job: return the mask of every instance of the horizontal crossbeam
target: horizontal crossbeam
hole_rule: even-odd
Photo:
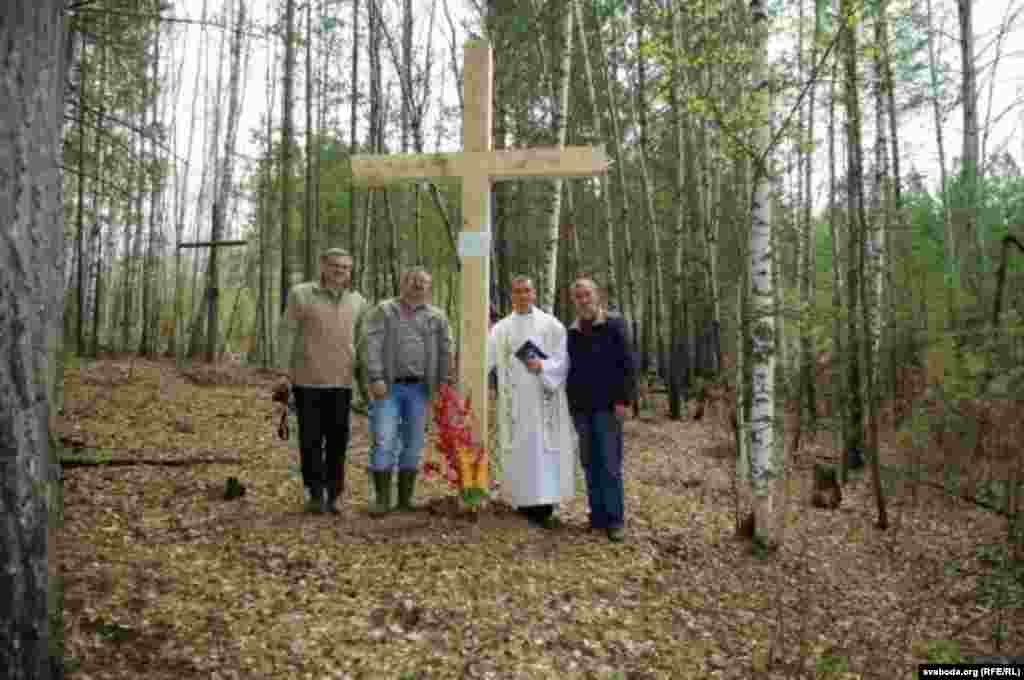
[[[474,152],[470,151],[430,154],[354,155],[351,162],[355,181],[360,184],[373,187],[398,182],[419,181],[437,179],[456,179],[486,175],[493,181],[532,178],[536,179],[555,178],[589,177],[607,171],[609,162],[602,147],[574,146],[565,148],[552,147]]]
[[[194,242],[187,242],[178,244],[178,248],[222,247],[230,247],[247,245],[247,241],[243,240],[233,240],[231,241],[216,241]]]

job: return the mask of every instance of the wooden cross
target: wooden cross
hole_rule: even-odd
[[[212,212],[213,225],[211,241],[191,242],[179,243],[177,249],[200,248],[210,248],[210,258],[208,264],[208,272],[209,284],[207,290],[207,334],[206,363],[212,363],[216,362],[216,346],[219,334],[217,313],[219,293],[219,281],[217,257],[217,249],[221,247],[233,247],[247,245],[247,240],[218,240],[219,228],[217,222],[219,213],[216,202]]]
[[[463,151],[454,153],[399,155],[357,155],[352,157],[353,176],[370,187],[401,181],[418,181],[442,178],[461,180],[462,230],[459,241],[461,305],[459,367],[460,390],[463,397],[472,400],[476,417],[472,431],[475,441],[488,442],[487,374],[487,352],[490,302],[489,277],[491,184],[496,181],[530,178],[583,177],[598,175],[606,171],[608,164],[602,147],[556,147],[492,151],[492,106],[493,56],[489,43],[472,40],[464,45],[463,101]],[[486,490],[487,482],[485,474],[477,482]],[[487,469],[486,449],[483,468]]]

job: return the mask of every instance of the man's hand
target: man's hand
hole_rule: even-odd
[[[527,360],[526,364],[529,371],[534,374],[540,374],[542,369],[543,365],[541,360],[536,358],[531,358]]]
[[[287,377],[282,377],[273,388],[272,393],[272,400],[277,403],[287,404],[289,400],[290,386],[290,382]]]
[[[629,412],[629,408],[626,404],[616,403],[614,406],[616,418],[621,422],[624,422],[628,416]]]
[[[374,381],[369,386],[370,397],[375,400],[378,400],[386,398],[388,393],[387,384],[383,381]]]

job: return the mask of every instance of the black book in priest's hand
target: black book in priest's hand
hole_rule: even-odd
[[[514,355],[525,365],[531,359],[547,359],[548,355],[544,352],[534,343],[528,338],[519,348]]]

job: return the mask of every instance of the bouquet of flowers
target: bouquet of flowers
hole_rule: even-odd
[[[463,501],[468,505],[478,505],[487,495],[487,465],[484,443],[474,439],[470,427],[472,420],[472,408],[469,400],[463,400],[453,387],[442,383],[433,409],[434,429],[434,447],[440,454],[440,462],[432,460],[423,465],[425,476],[443,475],[451,487],[458,490]]]

